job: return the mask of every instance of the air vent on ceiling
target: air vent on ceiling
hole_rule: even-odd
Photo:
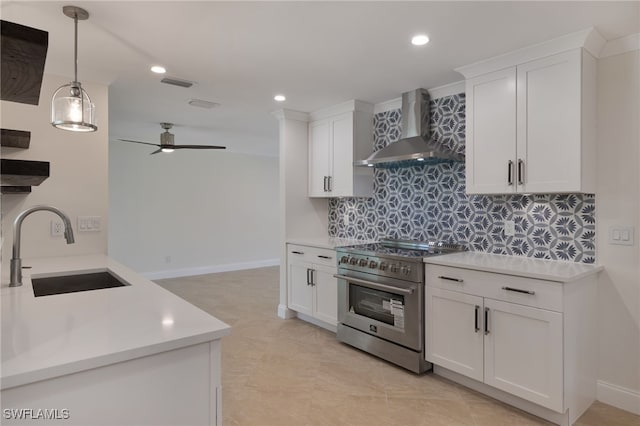
[[[185,88],[187,88],[191,87],[194,83],[186,80],[182,80],[177,78],[171,77],[165,77],[160,81],[163,83],[177,86]]]
[[[220,104],[218,103],[213,102],[204,100],[196,99],[192,99],[188,101],[189,105],[202,108],[209,109],[220,106]]]

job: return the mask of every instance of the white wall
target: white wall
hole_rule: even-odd
[[[170,154],[149,155],[155,148],[113,140],[109,145],[110,222],[109,245],[109,256],[153,279],[274,265],[279,261],[278,238],[278,158],[253,156],[225,151],[176,151]]]
[[[640,230],[640,138],[639,131],[640,111],[639,107],[640,91],[640,59],[639,50],[600,59],[598,65],[598,142],[597,233],[597,261],[606,267],[599,280],[599,373],[598,399],[640,414],[640,252],[639,248]],[[609,227],[614,225],[634,226],[635,230],[635,244],[631,246],[612,245],[607,242]]]
[[[108,86],[82,81],[83,85],[96,105],[98,131],[94,133],[77,133],[56,129],[50,123],[50,102],[53,92],[60,86],[69,82],[67,77],[44,75],[39,104],[35,106],[6,101],[0,101],[1,128],[31,131],[31,144],[28,150],[2,147],[2,158],[50,161],[50,177],[38,186],[34,186],[30,195],[3,195],[1,200],[2,224],[2,265],[3,275],[8,274],[12,242],[12,222],[19,213],[26,208],[40,204],[49,204],[57,207],[71,217],[77,243],[68,246],[63,237],[50,237],[50,221],[58,217],[48,212],[35,212],[23,222],[22,243],[22,258],[59,256],[103,253],[107,253],[108,151]],[[102,232],[80,233],[77,228],[77,218],[79,216],[102,216]]]

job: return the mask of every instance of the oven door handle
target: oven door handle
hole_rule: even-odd
[[[366,286],[380,290],[393,292],[405,294],[410,295],[414,293],[414,289],[408,289],[376,283],[371,281],[360,279],[339,274],[335,274],[334,277],[339,279],[343,279],[357,284],[367,285]]]

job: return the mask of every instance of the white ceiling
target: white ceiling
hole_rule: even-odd
[[[640,2],[333,2],[93,1],[3,1],[0,9],[3,19],[49,31],[49,48],[45,72],[73,77],[73,22],[61,13],[62,5],[72,4],[86,8],[92,16],[79,24],[79,80],[110,83],[110,144],[119,137],[157,142],[161,130],[158,123],[165,121],[176,123],[174,130],[177,144],[205,143],[227,145],[230,151],[277,156],[277,122],[270,112],[282,108],[311,111],[352,99],[376,103],[395,98],[405,91],[420,87],[431,88],[462,80],[453,68],[593,26],[608,40],[640,32]],[[186,89],[160,84],[160,77],[150,72],[149,67],[157,62],[168,69],[167,75],[197,82],[192,88]],[[208,110],[191,107],[186,103],[191,97],[221,103],[219,108]],[[414,33],[427,33],[432,41],[424,47],[411,46],[409,40]],[[276,93],[286,94],[287,101],[279,104],[272,99]],[[132,149],[146,148],[132,143]]]

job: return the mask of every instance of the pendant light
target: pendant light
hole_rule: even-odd
[[[77,57],[78,43],[78,20],[84,20],[88,19],[89,15],[87,11],[79,7],[73,6],[63,6],[63,13],[74,20],[75,33],[74,42],[74,81],[57,89],[52,98],[51,105],[51,122],[54,127],[65,130],[77,132],[92,132],[98,130],[95,121],[95,107],[86,91],[82,87],[77,77],[77,67],[78,61]]]

